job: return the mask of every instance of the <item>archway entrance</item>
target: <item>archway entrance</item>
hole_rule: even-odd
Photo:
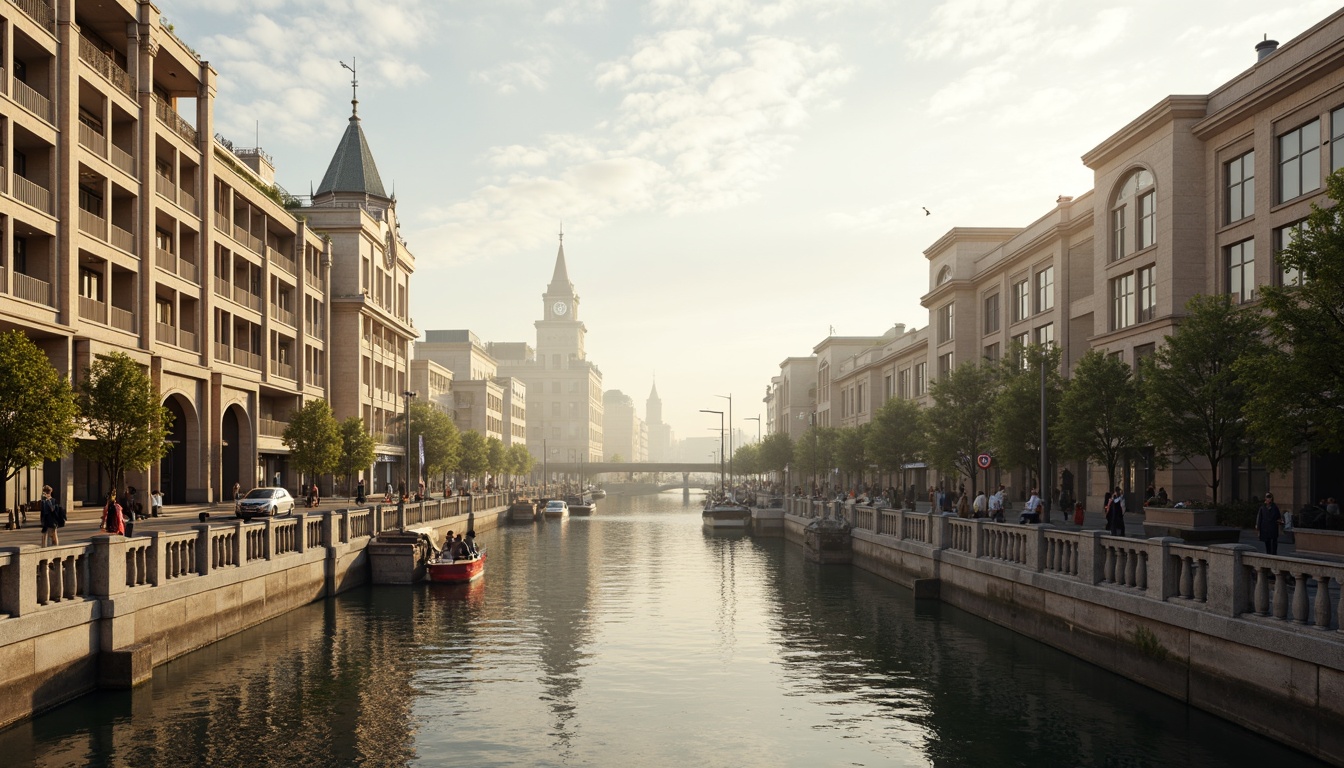
[[[187,441],[187,415],[176,397],[169,397],[164,405],[172,416],[172,425],[167,438],[168,450],[160,461],[158,489],[164,494],[164,503],[169,504],[180,504],[186,501],[187,489],[188,446]]]
[[[241,427],[236,406],[231,406],[223,413],[221,429],[221,478],[222,484],[220,498],[232,501],[232,489],[236,483],[241,483],[240,471],[242,450]]]

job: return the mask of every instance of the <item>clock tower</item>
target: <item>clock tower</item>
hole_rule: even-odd
[[[537,355],[542,365],[551,368],[567,367],[570,360],[585,360],[584,341],[586,328],[579,318],[579,299],[568,277],[563,246],[562,232],[552,279],[543,295],[543,318],[535,323],[537,331]]]

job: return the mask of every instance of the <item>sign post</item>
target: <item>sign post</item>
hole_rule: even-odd
[[[984,486],[986,495],[989,495],[988,469],[992,466],[992,456],[988,453],[982,453],[977,456],[976,462],[978,467],[984,472]]]

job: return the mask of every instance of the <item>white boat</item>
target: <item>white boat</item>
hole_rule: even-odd
[[[552,499],[548,501],[543,511],[544,518],[551,519],[558,519],[568,517],[569,513],[569,505],[563,500]]]
[[[751,512],[749,507],[730,499],[710,499],[706,504],[702,513],[703,526],[717,529],[722,528],[729,528],[744,529],[750,526]]]

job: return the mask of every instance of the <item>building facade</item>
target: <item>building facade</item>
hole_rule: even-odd
[[[618,390],[607,390],[603,397],[604,409],[604,461],[645,462],[649,460],[647,443],[648,435],[644,420],[638,416],[633,398]]]
[[[1281,47],[1271,40],[1259,43],[1252,66],[1210,94],[1167,97],[1109,136],[1081,159],[1093,173],[1093,189],[1076,197],[1060,197],[1042,217],[1022,228],[954,228],[926,250],[930,283],[920,303],[928,311],[928,325],[854,351],[829,338],[817,346],[817,385],[818,423],[859,425],[888,397],[927,401],[927,385],[966,360],[997,360],[1017,343],[1059,346],[1065,375],[1092,348],[1136,366],[1178,326],[1187,301],[1196,294],[1230,296],[1237,304],[1252,304],[1261,285],[1284,285],[1300,278],[1276,265],[1274,254],[1289,242],[1314,205],[1326,205],[1324,177],[1344,165],[1344,14],[1341,10]],[[1228,458],[1220,474],[1227,479],[1225,498],[1249,498],[1270,490],[1293,506],[1344,492],[1344,459],[1334,455],[1303,456],[1291,473],[1270,475],[1249,456]],[[1122,466],[1122,483],[1133,499],[1150,485],[1166,488],[1173,498],[1206,498],[1208,465],[1199,459],[1164,466],[1150,450],[1136,452]],[[1098,504],[1106,482],[1105,469],[1082,462],[1061,462],[1075,475],[1078,493]],[[784,431],[782,375],[767,390],[771,431]],[[996,466],[992,480],[1025,490],[1025,472]]]
[[[331,397],[338,416],[361,414],[373,430],[396,400],[405,376],[406,342],[413,336],[406,310],[413,259],[395,235],[395,204],[376,187],[354,202],[339,173],[305,206],[274,185],[274,162],[261,148],[237,148],[214,132],[216,72],[163,24],[151,2],[63,0],[0,7],[0,140],[7,146],[0,182],[0,327],[21,330],[43,349],[57,370],[77,383],[98,356],[121,351],[140,364],[156,385],[173,420],[167,456],[147,470],[128,475],[129,485],[162,489],[169,504],[224,499],[236,483],[244,488],[277,481],[295,489],[301,479],[289,469],[280,436],[290,414],[309,399]],[[8,499],[35,498],[39,486],[49,482],[69,502],[99,503],[110,489],[98,468],[77,446],[74,454],[21,473],[6,491]],[[375,341],[392,351],[379,355],[386,398],[357,387],[329,389],[329,382],[371,368]],[[355,116],[332,165],[355,133],[369,167],[350,178],[377,179]],[[333,349],[329,342],[336,327],[366,343]],[[391,247],[392,261],[372,270]],[[384,441],[380,454],[400,453]]]

